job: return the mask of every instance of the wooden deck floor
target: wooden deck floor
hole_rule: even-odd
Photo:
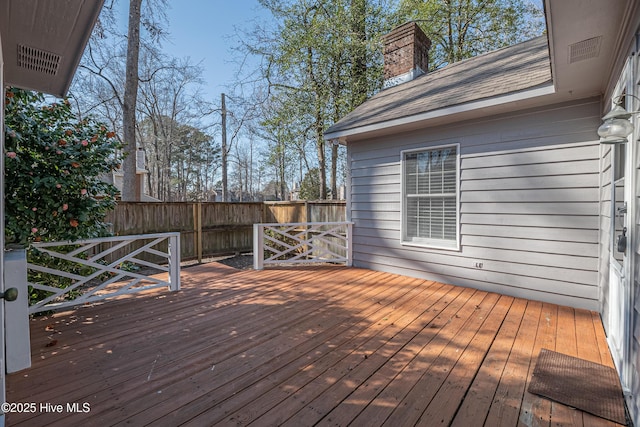
[[[612,366],[600,319],[595,313],[367,270],[342,267],[323,267],[238,271],[214,263],[182,270],[182,292],[154,292],[32,320],[32,369],[8,376],[7,401],[63,404],[63,413],[8,414],[8,426],[96,426],[119,425],[189,426],[234,425],[406,426],[410,425],[495,426],[537,425],[610,426],[614,424],[525,392],[540,348],[547,348]],[[68,413],[66,403],[77,403],[86,413]]]

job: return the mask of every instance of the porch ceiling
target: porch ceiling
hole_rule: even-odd
[[[616,64],[616,59],[630,47],[637,24],[639,7],[637,0],[545,0],[545,9],[550,48],[553,79],[557,94],[561,99],[581,98],[606,93],[611,78],[619,72],[620,64]]]
[[[62,96],[66,93],[103,4],[103,0],[0,0],[0,35],[2,39],[2,50],[4,61],[4,74],[5,84]]]

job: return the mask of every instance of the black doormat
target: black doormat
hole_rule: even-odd
[[[623,393],[616,370],[606,366],[545,349],[541,349],[528,390],[531,393],[540,395],[561,403],[623,425],[627,424],[625,413]]]

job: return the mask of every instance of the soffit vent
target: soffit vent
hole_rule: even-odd
[[[49,52],[36,48],[19,44],[18,45],[17,56],[18,54],[17,63],[18,66],[26,69],[39,72],[50,75],[56,75],[59,67],[61,56],[57,54]]]
[[[587,39],[573,44],[569,46],[569,56],[568,60],[569,64],[592,58],[598,57],[599,55],[602,38],[602,36]]]

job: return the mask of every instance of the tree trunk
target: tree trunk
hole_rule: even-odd
[[[316,94],[316,101],[315,122],[316,140],[320,180],[320,200],[327,200],[327,179],[325,145],[324,132],[324,119],[322,113],[322,106],[318,100],[319,94]]]
[[[249,185],[249,193],[251,196],[251,201],[255,201],[253,187],[253,178],[254,180],[253,173],[253,141],[254,140],[250,139],[250,158],[248,168],[249,166],[249,179],[248,177]]]
[[[319,168],[320,182],[320,198],[323,200],[327,199],[327,187],[326,183],[327,179],[326,174],[326,163],[325,146],[325,142],[322,127],[322,121],[317,126],[317,142],[316,140],[317,147]]]
[[[332,142],[331,145],[331,193],[332,191],[331,199],[337,200],[338,196],[337,185],[337,174],[338,152],[338,145]]]
[[[286,186],[285,177],[286,160],[285,155],[285,144],[280,139],[278,143],[279,145],[279,162],[278,160],[279,166],[279,170],[280,192],[280,200],[284,201],[285,199]]]
[[[367,41],[366,28],[366,7],[367,3],[366,0],[351,0],[350,6],[351,22],[351,30],[354,39],[352,43],[351,54],[351,75],[352,83],[351,110],[363,103],[366,99],[368,91],[366,45]]]
[[[127,156],[123,163],[123,169],[124,175],[123,180],[122,201],[139,201],[139,193],[136,189],[137,179],[136,180],[137,168],[137,152],[135,128],[136,120],[136,109],[138,85],[138,67],[140,40],[141,0],[130,0],[128,32],[128,39],[126,68],[125,91],[123,101],[123,130],[125,145],[125,149]]]

